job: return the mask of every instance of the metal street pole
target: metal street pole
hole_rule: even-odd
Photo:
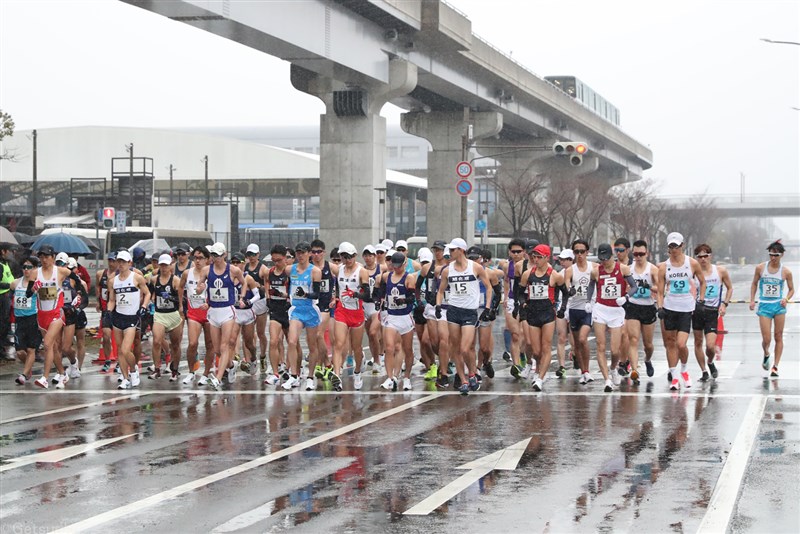
[[[130,217],[132,224],[134,215],[135,209],[134,211],[133,170],[133,155],[134,147],[133,143],[130,143],[129,147],[129,195],[130,199],[129,203],[130,205],[128,213],[128,217]]]
[[[462,154],[461,161],[466,161],[469,142],[469,107],[465,106],[463,109],[463,120],[464,132],[462,136]],[[468,243],[472,242],[468,234],[467,223],[467,211],[468,201],[467,196],[462,196],[460,213],[461,219],[461,235]]]
[[[37,170],[37,129],[32,131],[33,150],[32,169],[32,183],[31,210],[32,221],[31,225],[34,231],[34,235],[37,225],[36,216],[37,210],[37,194],[38,190],[37,181],[38,177]]]
[[[176,170],[173,166],[173,164],[170,164],[169,169],[169,173],[170,195],[170,204],[173,204],[174,201],[173,196],[173,171]]]
[[[205,193],[204,212],[205,230],[208,231],[209,225],[209,189],[208,166],[208,157],[207,155],[203,157],[205,172],[204,176],[205,184]]]

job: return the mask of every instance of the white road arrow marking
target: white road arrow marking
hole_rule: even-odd
[[[473,461],[460,465],[458,469],[470,470],[468,472],[431,495],[406,511],[403,515],[427,515],[490,472],[494,470],[515,470],[522,455],[526,449],[531,438],[527,438],[515,444]]]
[[[56,463],[81,454],[103,447],[112,443],[126,439],[137,434],[131,434],[123,436],[101,440],[94,442],[72,446],[54,450],[8,459],[8,464],[0,466],[0,472],[36,463]]]

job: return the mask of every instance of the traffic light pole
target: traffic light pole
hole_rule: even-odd
[[[460,215],[461,225],[461,235],[468,243],[472,242],[471,236],[474,234],[467,229],[468,221],[467,211],[468,203],[467,196],[462,196],[461,199]],[[468,153],[470,140],[469,135],[469,107],[465,106],[463,109],[464,113],[463,123],[464,127],[464,132],[462,136],[462,154],[461,161],[465,161]]]

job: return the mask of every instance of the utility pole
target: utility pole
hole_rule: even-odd
[[[205,186],[204,218],[205,224],[205,230],[208,231],[209,227],[209,204],[210,200],[209,193],[208,161],[208,156],[206,155],[203,159],[205,170],[204,174]]]
[[[133,182],[134,164],[133,162],[134,146],[132,142],[126,147],[129,153],[129,209],[126,216],[130,217],[132,223],[135,211],[134,208],[134,191]]]
[[[465,106],[463,109],[463,120],[464,132],[462,136],[462,154],[461,161],[467,161],[468,146],[470,141],[469,137],[469,107]],[[461,235],[469,244],[471,241],[467,226],[468,222],[467,211],[468,201],[467,196],[462,196],[460,213],[461,219]]]
[[[35,128],[32,132],[33,149],[32,168],[32,178],[31,213],[32,221],[31,225],[34,231],[31,233],[35,235],[37,227],[37,196],[38,188],[37,181],[38,177],[37,170],[37,131]]]
[[[173,204],[174,201],[173,196],[173,171],[178,169],[173,168],[173,164],[169,164],[169,173],[170,195],[170,204]]]

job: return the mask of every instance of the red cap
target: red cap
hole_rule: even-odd
[[[550,257],[551,251],[549,246],[544,244],[538,244],[533,250],[534,255],[539,255],[545,257]]]

